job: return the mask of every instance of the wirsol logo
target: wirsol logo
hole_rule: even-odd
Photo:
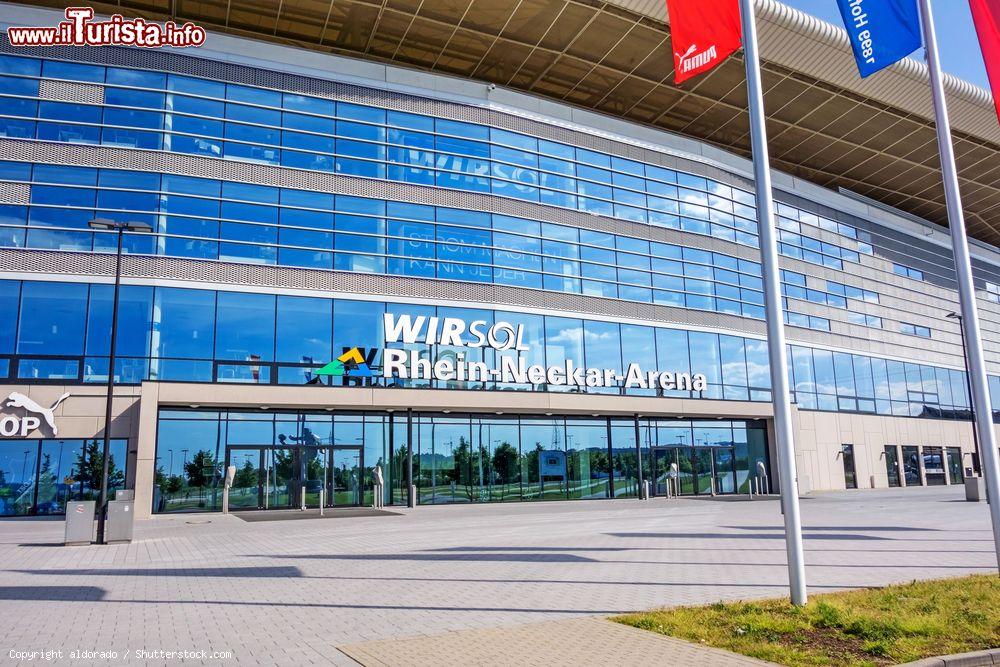
[[[358,347],[354,347],[319,369],[315,370],[315,375],[319,377],[327,376],[342,377],[373,377],[368,360]],[[378,350],[372,350],[369,356],[373,358]]]

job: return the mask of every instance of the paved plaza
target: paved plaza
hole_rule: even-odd
[[[162,517],[136,525],[136,541],[126,546],[58,547],[64,525],[58,520],[14,519],[0,521],[0,655],[7,661],[10,650],[116,651],[116,662],[134,661],[138,650],[232,652],[193,662],[265,664],[354,664],[348,653],[369,664],[457,663],[463,636],[508,646],[494,661],[481,656],[468,663],[516,663],[517,652],[541,651],[560,632],[545,625],[650,608],[731,599],[785,596],[787,583],[781,517],[777,500],[726,499],[600,501],[417,508],[398,515],[248,523],[234,515],[189,515]],[[996,567],[986,504],[965,503],[962,487],[823,493],[802,500],[808,579],[811,593],[989,571]],[[611,655],[594,656],[593,664],[606,664]],[[511,629],[508,641],[494,629]]]

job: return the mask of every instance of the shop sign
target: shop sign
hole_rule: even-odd
[[[58,435],[58,429],[54,415],[55,409],[71,395],[65,392],[48,408],[43,407],[27,396],[18,392],[12,392],[3,403],[4,407],[21,409],[26,413],[22,416],[10,415],[0,417],[0,436],[7,437],[26,437],[41,426],[42,422],[48,425],[53,436]]]

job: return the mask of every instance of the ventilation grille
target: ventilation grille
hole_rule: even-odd
[[[104,104],[104,90],[103,86],[92,84],[44,79],[39,82],[39,98],[47,100],[96,104]]]
[[[29,203],[30,199],[30,185],[23,183],[17,183],[4,181],[0,181],[0,204],[13,204],[24,205]]]

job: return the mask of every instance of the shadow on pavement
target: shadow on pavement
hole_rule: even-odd
[[[16,600],[20,602],[31,601],[59,601],[88,602],[105,600],[106,591],[102,588],[90,586],[0,586],[0,600]]]
[[[260,578],[303,577],[299,568],[292,566],[262,567],[221,567],[199,568],[129,568],[45,569],[36,570],[24,569],[5,570],[9,572],[22,574],[45,575],[124,576],[128,577],[139,576],[162,576],[193,577]]]

